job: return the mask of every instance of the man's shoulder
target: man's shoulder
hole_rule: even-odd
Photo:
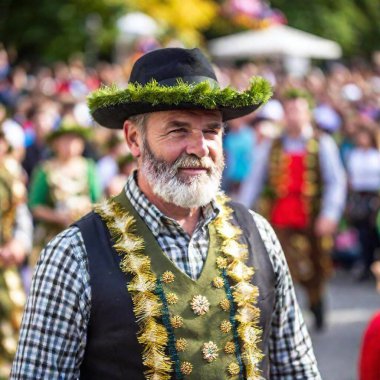
[[[88,281],[88,262],[87,255],[80,230],[77,226],[71,226],[58,234],[51,240],[47,244],[41,252],[37,261],[36,266],[35,277],[40,281],[48,280],[53,274],[56,276],[60,276],[64,274],[67,278],[74,278],[79,281]]]
[[[79,232],[79,230],[77,226],[73,225],[65,229],[56,235],[49,243],[50,244],[63,240],[70,240],[75,238]]]
[[[262,238],[267,238],[271,237],[275,234],[273,229],[271,225],[267,219],[262,215],[252,210],[249,210],[249,212],[253,218],[254,221],[259,231]]]
[[[93,209],[82,216],[73,223],[69,229],[72,228],[79,228],[80,230],[80,224],[84,223],[87,221],[92,220],[95,218],[99,217],[94,208]],[[95,208],[97,206],[96,204]]]
[[[238,210],[245,216],[239,220],[244,223],[244,222],[251,223],[255,225],[259,233],[267,248],[268,248],[267,243],[271,241],[275,238],[275,233],[272,227],[266,218],[260,214],[250,209],[238,202],[231,201],[230,204],[235,211]]]
[[[239,211],[244,214],[248,218],[253,220],[253,222],[258,226],[256,227],[266,228],[270,227],[270,225],[266,218],[260,214],[247,207],[241,203],[237,201],[231,200],[229,200],[229,206],[233,208],[235,212]]]
[[[56,260],[63,256],[67,256],[67,252],[71,251],[74,253],[78,251],[78,248],[81,249],[83,245],[83,242],[80,230],[77,226],[73,225],[64,230],[51,239],[46,245],[41,254],[42,261],[46,256]]]

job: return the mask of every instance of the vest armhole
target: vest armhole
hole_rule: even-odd
[[[237,202],[232,201],[228,204],[233,210],[235,219],[242,230],[245,236],[250,247],[250,252],[260,252],[264,253],[265,259],[268,265],[265,265],[266,269],[271,271],[270,276],[274,282],[275,275],[272,263],[269,256],[269,253],[263,240],[253,216],[247,208],[243,205]]]

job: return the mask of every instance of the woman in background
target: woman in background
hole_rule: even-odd
[[[349,155],[347,165],[348,177],[350,192],[347,204],[347,214],[350,222],[358,231],[362,257],[363,269],[359,279],[364,280],[371,276],[370,267],[374,260],[374,256],[376,249],[380,246],[379,241],[379,237],[376,230],[376,216],[380,206],[379,189],[380,191],[380,152],[377,146],[375,136],[373,130],[365,127],[359,127],[355,135],[355,146]]]
[[[95,165],[93,161],[82,156],[89,129],[77,126],[64,126],[50,133],[47,140],[51,145],[55,157],[42,162],[35,170],[32,177],[29,196],[29,205],[37,224],[35,232],[35,242],[33,256],[30,263],[35,263],[41,249],[53,236],[67,227],[74,221],[90,211],[93,203],[100,199],[101,191]]]

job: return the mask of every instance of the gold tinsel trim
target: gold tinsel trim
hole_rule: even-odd
[[[239,322],[246,323],[251,322],[258,323],[260,315],[260,311],[257,307],[250,304],[246,304],[246,305],[240,308],[239,309],[236,318]]]
[[[249,267],[242,262],[237,260],[234,260],[230,265],[228,268],[228,272],[227,273],[230,278],[235,282],[246,281],[250,279],[253,276],[254,272],[253,268]]]
[[[248,257],[247,258],[248,253],[246,245],[240,244],[237,241],[233,240],[227,240],[227,241],[223,243],[221,248],[223,253],[228,257],[230,256],[234,259],[240,261],[238,262],[246,261]]]
[[[149,367],[144,372],[146,380],[169,380],[171,377],[170,373],[173,371],[171,359],[165,354],[168,342],[168,334],[166,328],[158,320],[162,314],[162,304],[159,297],[154,293],[157,279],[150,267],[150,258],[143,254],[144,242],[142,238],[133,233],[135,221],[120,205],[111,199],[100,204],[95,207],[94,211],[99,214],[106,224],[114,243],[113,247],[122,257],[120,268],[124,273],[132,275],[132,279],[127,286],[132,298],[133,304],[133,310],[139,327],[139,331],[137,335],[138,342],[143,345],[142,361],[144,366]]]
[[[236,302],[238,306],[242,307],[249,304],[256,304],[259,295],[259,291],[258,287],[253,285],[250,283],[242,281],[238,283],[232,288],[233,292],[234,301]]]
[[[216,264],[219,269],[223,269],[227,268],[228,264],[228,262],[226,258],[222,257],[217,257],[216,262]]]
[[[256,306],[259,294],[259,288],[250,283],[251,278],[254,274],[255,270],[245,264],[249,252],[247,246],[238,242],[239,239],[242,235],[242,231],[231,223],[233,210],[226,205],[228,198],[222,195],[217,199],[221,206],[221,211],[214,223],[218,236],[221,241],[221,247],[222,255],[217,258],[217,267],[222,270],[225,269],[228,276],[234,285],[231,288],[234,301],[237,306],[236,319],[238,323],[238,334],[242,344],[241,351],[246,371],[246,378],[251,379],[261,378],[259,364],[264,356],[258,345],[261,339],[262,331],[259,325],[260,310]],[[240,370],[238,363],[232,362],[227,369],[231,375],[239,374]],[[228,300],[223,300],[218,304],[225,310]],[[229,345],[228,349],[231,350],[233,346]]]

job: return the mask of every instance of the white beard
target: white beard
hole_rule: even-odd
[[[184,208],[193,208],[205,206],[215,198],[220,188],[221,181],[224,164],[223,155],[215,164],[210,157],[199,158],[194,155],[183,154],[172,164],[156,157],[151,150],[147,142],[145,140],[142,155],[142,161],[141,174],[145,176],[155,195],[159,196],[166,202],[171,203]],[[178,167],[198,167],[207,168],[206,172],[192,177],[182,178],[178,171]]]

